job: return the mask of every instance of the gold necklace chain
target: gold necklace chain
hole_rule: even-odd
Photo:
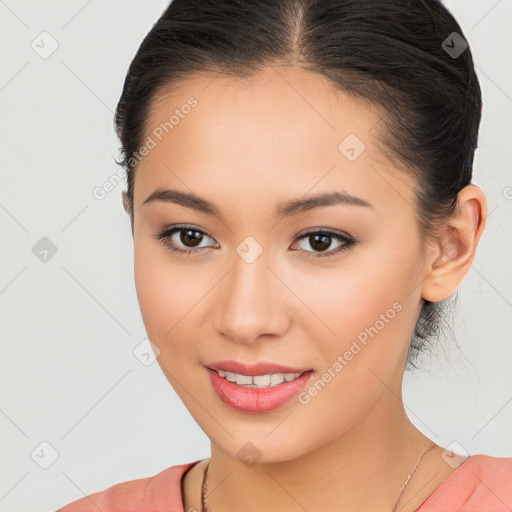
[[[399,504],[400,499],[412,476],[416,470],[422,459],[429,451],[436,447],[436,446],[433,442],[427,450],[420,455],[417,460],[415,464],[401,488],[400,487],[399,493],[393,505],[391,512],[396,512]],[[210,512],[206,500],[207,478],[208,473],[209,461],[204,472],[201,494],[202,509],[201,512]]]

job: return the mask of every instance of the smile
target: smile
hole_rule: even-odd
[[[285,382],[290,382],[296,379],[302,375],[302,373],[276,373],[252,376],[221,370],[216,370],[219,376],[234,384],[245,387],[262,389],[276,386]]]

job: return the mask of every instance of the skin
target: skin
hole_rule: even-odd
[[[148,119],[146,136],[192,96],[199,102],[137,165],[134,192],[134,226],[135,276],[138,299],[148,336],[161,353],[157,359],[166,377],[211,442],[211,456],[187,471],[182,483],[185,509],[200,509],[200,486],[208,460],[208,504],[211,511],[262,511],[389,510],[417,459],[432,442],[410,422],[402,402],[402,380],[410,342],[423,300],[441,301],[454,293],[468,271],[485,224],[486,204],[482,190],[470,184],[460,192],[458,209],[434,237],[422,238],[417,219],[413,176],[392,166],[378,147],[381,110],[336,90],[322,77],[293,66],[268,67],[250,79],[198,74],[159,98]],[[253,415],[228,408],[214,393],[203,365],[220,360],[267,361],[314,370],[313,382],[349,349],[354,339],[397,302],[402,308],[307,405],[293,399],[274,411]],[[443,448],[437,445],[423,459],[401,498],[402,511],[414,511],[455,470],[441,458]],[[274,209],[285,202],[331,191],[343,191],[371,203],[371,207],[341,204],[318,208],[278,220]],[[202,252],[182,255],[172,252],[154,237],[166,227],[186,223],[203,232]],[[143,202],[158,187],[191,192],[217,205],[220,215],[209,215],[169,201]],[[358,241],[346,250],[323,258],[314,240],[298,236],[317,227],[348,234]],[[367,147],[355,161],[349,161],[337,147],[350,134],[355,134]],[[235,248],[250,235],[264,251],[252,264],[241,258]],[[248,467],[236,455],[248,441],[258,448],[260,459]],[[178,233],[172,239],[182,250],[197,251],[197,247],[183,242]],[[333,252],[342,243],[333,236],[326,250]]]

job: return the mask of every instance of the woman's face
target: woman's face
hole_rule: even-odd
[[[148,336],[157,348],[159,365],[187,408],[215,445],[235,457],[249,451],[262,462],[289,460],[321,447],[342,434],[362,435],[366,426],[387,416],[397,403],[409,344],[420,309],[421,283],[432,257],[420,240],[412,178],[389,164],[377,147],[379,112],[330,87],[324,78],[295,67],[268,68],[250,80],[198,75],[155,103],[148,122],[134,187],[135,278],[138,297]],[[244,363],[273,363],[290,369],[309,370],[301,379],[263,390],[230,383],[208,368],[223,360]],[[163,199],[145,200],[158,189],[180,192]],[[329,193],[328,201],[311,202]],[[167,239],[156,238],[167,231]]]

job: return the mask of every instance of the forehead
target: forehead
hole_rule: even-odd
[[[327,144],[349,133],[356,133],[371,145],[376,142],[375,133],[371,133],[382,115],[382,108],[337,89],[327,78],[319,74],[306,71],[295,66],[270,66],[247,78],[208,73],[196,73],[158,95],[153,102],[144,130],[149,134],[162,123],[170,120],[174,112],[181,116],[173,122],[172,133],[179,134],[178,124],[189,126],[193,123],[194,135],[197,139],[201,138],[219,139],[223,132],[237,137],[232,143],[246,141],[252,148],[269,141],[280,143],[284,152],[288,146],[287,141],[304,142],[311,146],[323,138]],[[193,109],[187,108],[192,97],[197,104]],[[257,139],[247,139],[246,135],[258,135]],[[215,131],[210,130],[212,122],[215,126]]]
[[[154,102],[146,123],[143,141],[153,140],[152,148],[139,164],[136,175],[139,191],[139,202],[157,187],[177,184],[195,189],[196,193],[208,190],[210,195],[230,196],[236,190],[237,196],[250,195],[256,192],[269,196],[274,188],[288,191],[290,197],[301,196],[317,184],[320,192],[333,187],[346,189],[355,194],[371,190],[381,180],[375,170],[384,165],[392,172],[380,149],[378,133],[382,109],[364,102],[337,89],[324,77],[295,67],[266,67],[262,72],[248,78],[235,78],[224,75],[202,74],[192,76],[158,97]],[[400,180],[407,183],[407,175],[399,171]]]

